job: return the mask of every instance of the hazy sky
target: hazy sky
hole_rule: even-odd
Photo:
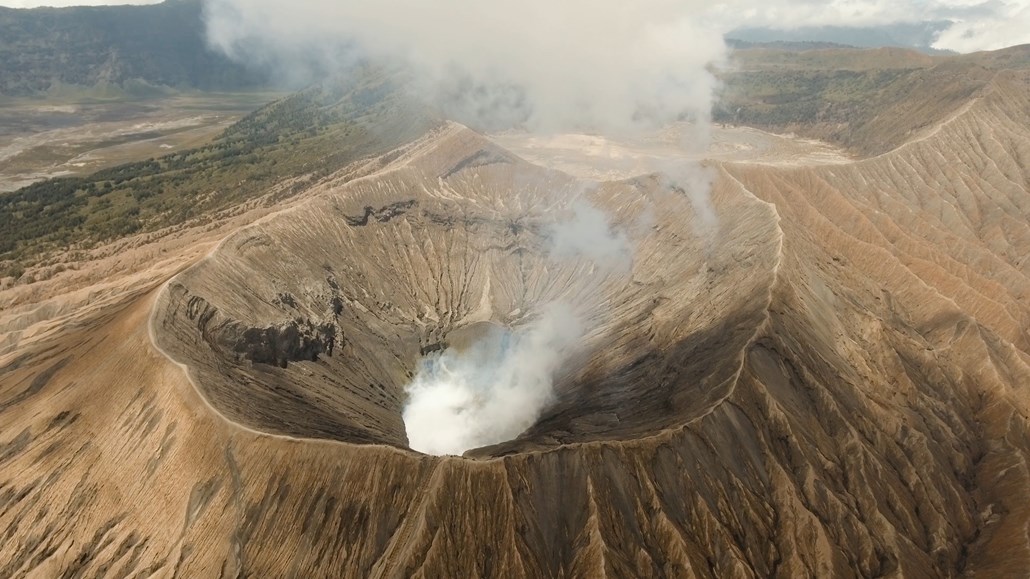
[[[709,15],[723,27],[778,27],[833,25],[860,26],[936,20],[950,20],[956,23],[941,35],[936,46],[961,52],[992,49],[1030,42],[1030,0],[724,0],[707,3]],[[121,4],[153,4],[158,0],[137,0],[130,2],[103,0],[0,0],[0,6],[18,7]],[[288,9],[295,5],[316,5],[320,2],[277,0],[278,5]],[[343,1],[325,4],[347,4]]]
[[[71,6],[81,6],[88,5],[93,6],[102,5],[125,4],[157,4],[162,0],[140,0],[124,2],[105,0],[47,0],[43,1],[37,0],[0,0],[0,6],[4,6],[18,8],[26,8],[42,6],[54,6],[58,7]]]

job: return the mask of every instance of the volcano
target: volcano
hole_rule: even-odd
[[[4,291],[0,369],[0,576],[368,576],[583,577],[1010,576],[1030,569],[1030,330],[1030,75],[1006,68],[967,96],[890,127],[890,142],[859,133],[866,152],[751,128],[725,129],[708,155],[682,155],[663,145],[622,142],[587,148],[585,135],[551,139],[483,133],[444,121],[413,142],[324,176],[281,203],[254,203],[206,222],[139,236],[55,279]],[[585,324],[582,339],[553,375],[553,396],[526,428],[510,439],[471,448],[460,456],[431,456],[412,450],[403,415],[410,385],[426,355],[467,348],[493,329],[518,332],[558,302],[575,304]],[[607,267],[581,254],[556,259],[549,240],[578,202],[601,209],[631,246],[626,267]],[[707,207],[658,173],[639,172],[612,156],[662,159],[696,168],[712,183]]]

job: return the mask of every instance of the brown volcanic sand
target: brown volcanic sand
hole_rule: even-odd
[[[628,228],[651,206],[652,226],[633,229],[636,251],[629,279],[573,262],[554,266],[544,251],[541,228],[558,218],[567,200],[552,193],[581,191],[572,177],[526,164],[461,127],[449,126],[413,145],[376,175],[312,193],[309,201],[230,235],[212,255],[159,290],[127,295],[55,331],[22,340],[0,363],[0,576],[585,576],[945,576],[969,572],[1008,577],[1030,569],[1028,393],[1030,380],[1030,91],[1024,79],[1002,75],[968,107],[926,137],[879,157],[837,165],[776,167],[740,161],[717,163],[713,201],[721,226],[709,245],[693,233],[689,202],[648,178],[608,183],[586,194]],[[474,452],[479,459],[425,457],[406,450],[399,410],[402,386],[419,353],[467,325],[488,320],[514,326],[553,296],[576,296],[601,311],[584,353],[559,380],[560,402],[517,441]],[[306,348],[247,349],[246,330],[285,331],[293,322],[308,339]],[[153,312],[154,338],[196,381],[153,347],[147,324]],[[338,337],[332,354],[309,355],[330,333]]]

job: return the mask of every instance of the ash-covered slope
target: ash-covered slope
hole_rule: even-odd
[[[1027,156],[1030,145],[1025,123],[1013,122],[1029,111],[1026,78],[1001,77],[962,114],[939,126],[932,135],[882,156],[846,166],[767,173],[741,167],[726,168],[746,187],[778,207],[784,230],[784,261],[771,315],[770,334],[755,342],[746,379],[768,416],[771,429],[788,448],[778,460],[793,476],[808,511],[827,522],[827,541],[862,546],[866,557],[849,560],[866,574],[932,568],[941,575],[980,570],[987,576],[1007,576],[1030,568],[1026,529],[1026,493],[1029,486],[1027,421],[1030,381],[1030,245],[1030,203]]]
[[[629,225],[648,202],[658,209],[637,242],[630,281],[575,263],[556,268],[545,261],[538,232],[563,208],[551,191],[578,191],[573,178],[524,163],[467,130],[450,126],[387,158],[386,170],[333,190],[234,234],[198,266],[172,279],[164,289],[110,309],[4,360],[0,383],[0,554],[0,575],[659,577],[934,576],[1011,576],[1030,568],[1028,539],[1030,322],[1030,92],[1025,74],[1002,75],[954,116],[894,151],[852,163],[803,168],[719,162],[712,201],[720,225],[715,237],[697,236],[687,201],[648,178],[603,184],[589,199]],[[476,459],[427,457],[407,450],[398,413],[402,386],[418,354],[473,320],[515,323],[551,294],[580,294],[612,315],[587,337],[596,348],[559,381],[559,402],[517,441],[472,452]],[[192,377],[153,348],[148,332]],[[306,340],[275,340],[292,331]]]

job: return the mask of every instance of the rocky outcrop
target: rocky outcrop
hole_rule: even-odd
[[[177,286],[170,291],[179,297],[179,301],[185,303],[185,316],[193,321],[208,345],[219,351],[232,354],[235,361],[246,360],[259,364],[267,364],[286,368],[289,362],[306,361],[316,362],[321,354],[332,356],[340,333],[333,322],[320,322],[299,318],[261,327],[251,327],[239,321],[226,316],[201,297],[189,295],[185,287]],[[342,311],[342,304],[335,300],[332,304],[334,312]]]
[[[308,320],[294,320],[279,325],[262,328],[247,328],[236,334],[236,338],[233,350],[252,362],[277,365],[282,368],[286,368],[288,362],[302,360],[317,361],[320,354],[332,355],[336,339],[336,328],[331,324],[317,325]]]
[[[413,200],[401,201],[378,208],[367,206],[363,209],[363,213],[358,216],[348,216],[344,218],[347,224],[353,227],[365,226],[369,224],[371,219],[379,223],[386,223],[398,216],[402,215],[415,206],[417,202]]]

